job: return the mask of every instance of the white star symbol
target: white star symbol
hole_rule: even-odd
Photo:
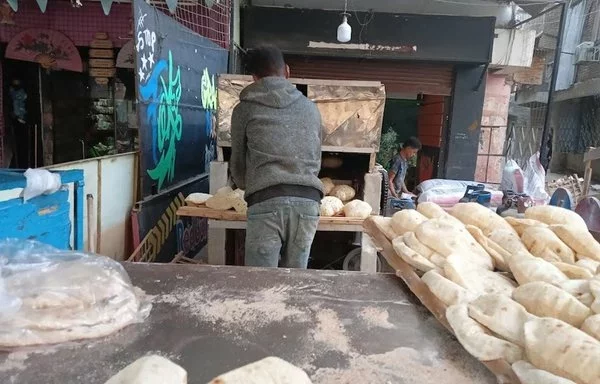
[[[139,29],[140,28],[143,27],[145,18],[147,15],[148,14],[144,14],[139,17],[137,25]],[[140,13],[142,12],[140,7]]]
[[[149,53],[148,55],[148,59],[147,59],[150,64],[150,68],[152,67],[154,63],[154,59],[153,57],[154,53]]]
[[[144,53],[141,58],[142,64],[142,69],[145,70],[147,69],[147,65],[148,59],[147,60]]]
[[[138,72],[138,74],[141,82],[142,81],[143,81],[145,77],[145,74],[141,67]]]

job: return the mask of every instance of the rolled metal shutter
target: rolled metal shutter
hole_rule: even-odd
[[[449,64],[441,64],[371,59],[350,59],[296,56],[287,56],[286,60],[291,70],[292,77],[297,78],[329,79],[336,80],[348,80],[379,81],[384,84],[388,93],[411,93],[446,96],[451,95],[453,79],[453,66]]]

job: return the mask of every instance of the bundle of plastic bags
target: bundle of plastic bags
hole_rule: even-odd
[[[143,291],[133,286],[126,272],[120,263],[106,257],[86,254],[72,251],[62,251],[35,241],[9,239],[0,241],[0,347],[14,347],[56,343],[107,336],[131,324],[141,322],[149,315],[151,307],[150,301]]]

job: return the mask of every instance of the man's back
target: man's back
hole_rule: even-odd
[[[232,117],[232,154],[231,165],[232,175],[237,185],[246,191],[246,196],[251,196],[257,192],[279,185],[294,186],[321,191],[322,185],[318,178],[321,162],[321,123],[319,111],[314,104],[303,95],[287,79],[280,77],[266,77],[252,84],[242,91],[239,104],[234,110]]]

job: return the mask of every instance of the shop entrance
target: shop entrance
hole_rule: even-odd
[[[6,59],[2,63],[3,74],[2,78],[5,125],[5,146],[6,152],[4,162],[12,168],[24,169],[41,165],[41,148],[40,143],[41,135],[40,131],[41,123],[40,91],[39,84],[39,65],[35,63]]]

